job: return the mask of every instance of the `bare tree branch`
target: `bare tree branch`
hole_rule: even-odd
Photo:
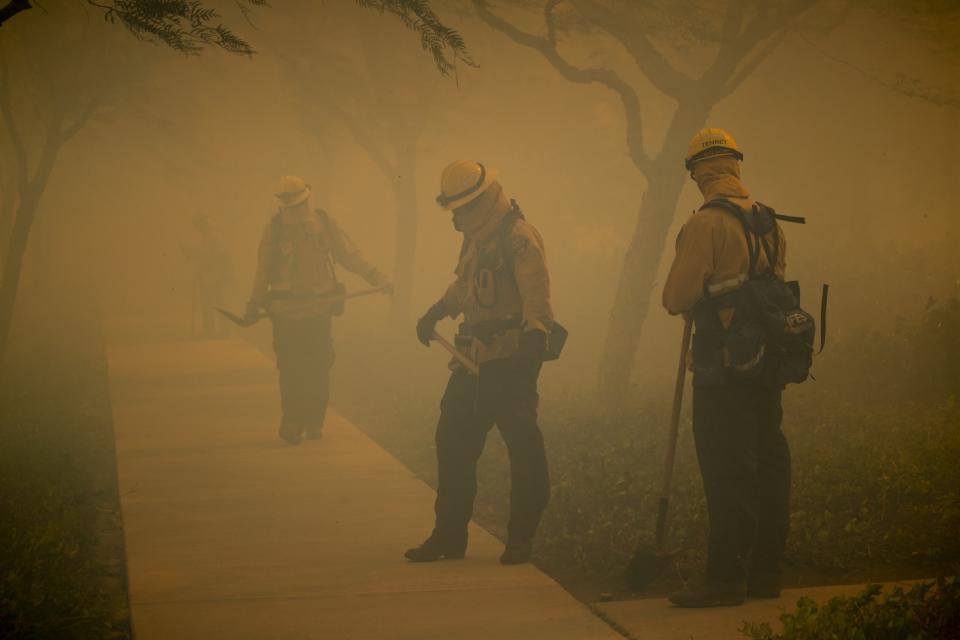
[[[732,35],[734,31],[733,23],[742,24],[745,6],[739,1],[731,3],[731,9],[725,21],[724,36],[714,62],[702,78],[718,88],[717,100],[731,94],[782,43],[783,35],[800,15],[816,4],[817,0],[791,0],[776,10],[771,10],[764,3],[759,3],[759,14],[740,32],[740,27],[735,28],[738,35]],[[757,48],[764,40],[768,41],[758,51]],[[756,51],[751,57],[751,52]]]
[[[375,141],[353,116],[337,105],[329,104],[324,107],[337,116],[348,130],[357,142],[368,154],[385,176],[389,178],[396,174],[396,168],[386,157],[383,151]]]
[[[646,77],[663,93],[676,99],[689,94],[694,85],[694,79],[679,71],[658,51],[649,38],[641,21],[635,16],[617,14],[594,0],[572,0],[573,5],[581,15],[590,22],[606,31],[620,42],[630,54]]]
[[[70,125],[62,129],[57,133],[63,144],[71,139],[89,120],[95,114],[100,103],[99,99],[92,98],[84,108],[80,112],[74,122]]]
[[[736,72],[725,84],[721,96],[723,99],[731,94],[741,85],[743,81],[753,73],[759,65],[769,57],[782,43],[782,38],[778,36],[770,36],[766,44],[744,64]]]
[[[941,95],[929,86],[925,86],[917,80],[901,76],[899,83],[891,82],[880,77],[876,74],[868,71],[853,63],[837,56],[825,50],[799,31],[793,33],[803,42],[831,61],[850,67],[864,77],[890,90],[906,96],[923,100],[936,105],[952,109],[960,109],[960,99],[953,98]]]
[[[547,2],[544,11],[548,29],[548,37],[542,37],[526,33],[490,11],[485,0],[473,0],[473,4],[480,18],[491,27],[507,36],[516,43],[539,51],[565,79],[572,82],[585,84],[592,83],[602,84],[619,96],[624,107],[627,133],[627,142],[633,164],[643,173],[649,172],[652,163],[643,146],[643,132],[639,99],[634,89],[615,72],[608,69],[591,68],[587,69],[576,67],[566,60],[557,49],[554,28],[552,24],[551,11],[558,3],[554,0]]]
[[[20,12],[33,8],[29,0],[10,0],[2,7],[0,7],[0,27],[5,22]]]

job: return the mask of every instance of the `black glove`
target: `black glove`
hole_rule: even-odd
[[[433,337],[435,326],[438,321],[444,318],[447,314],[444,310],[441,302],[438,302],[431,306],[423,317],[418,320],[416,327],[417,338],[423,345],[428,346]]]
[[[539,330],[524,331],[520,336],[517,357],[524,360],[534,362],[541,362],[546,358],[547,338],[545,331]]]

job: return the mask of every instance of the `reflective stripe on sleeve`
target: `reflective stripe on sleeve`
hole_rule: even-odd
[[[740,274],[740,275],[722,282],[707,285],[706,290],[709,295],[716,295],[737,289],[747,280],[747,274]]]

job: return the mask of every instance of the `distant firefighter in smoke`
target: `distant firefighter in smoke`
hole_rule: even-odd
[[[244,320],[251,325],[265,312],[273,324],[273,341],[280,377],[282,416],[279,436],[291,445],[299,443],[302,437],[315,440],[321,436],[329,397],[329,374],[335,359],[331,331],[332,317],[342,314],[347,293],[337,278],[335,263],[361,276],[372,286],[385,293],[392,293],[391,281],[365,258],[360,250],[327,212],[310,208],[311,189],[299,176],[282,177],[274,192],[280,209],[265,226],[259,247],[258,264]]]

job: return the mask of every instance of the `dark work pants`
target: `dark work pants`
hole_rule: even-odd
[[[272,318],[273,328],[273,344],[279,372],[283,427],[289,429],[319,430],[323,425],[328,403],[330,371],[334,361],[330,316],[317,316],[302,319]]]
[[[529,541],[534,535],[549,498],[549,478],[543,438],[537,422],[539,364],[502,359],[484,363],[481,367],[478,395],[477,377],[462,371],[452,372],[441,405],[441,413],[436,434],[436,445],[438,460],[438,491],[435,505],[436,517],[435,537],[453,545],[464,544],[476,492],[476,466],[490,428],[496,424],[508,450],[511,469],[510,518],[508,528],[509,541]]]
[[[779,566],[789,529],[790,455],[787,442],[781,430],[782,413],[781,392],[739,381],[731,381],[718,386],[693,386],[693,414],[695,443],[704,485],[710,523],[707,580],[722,581],[741,580],[749,573],[757,577],[779,578]]]

